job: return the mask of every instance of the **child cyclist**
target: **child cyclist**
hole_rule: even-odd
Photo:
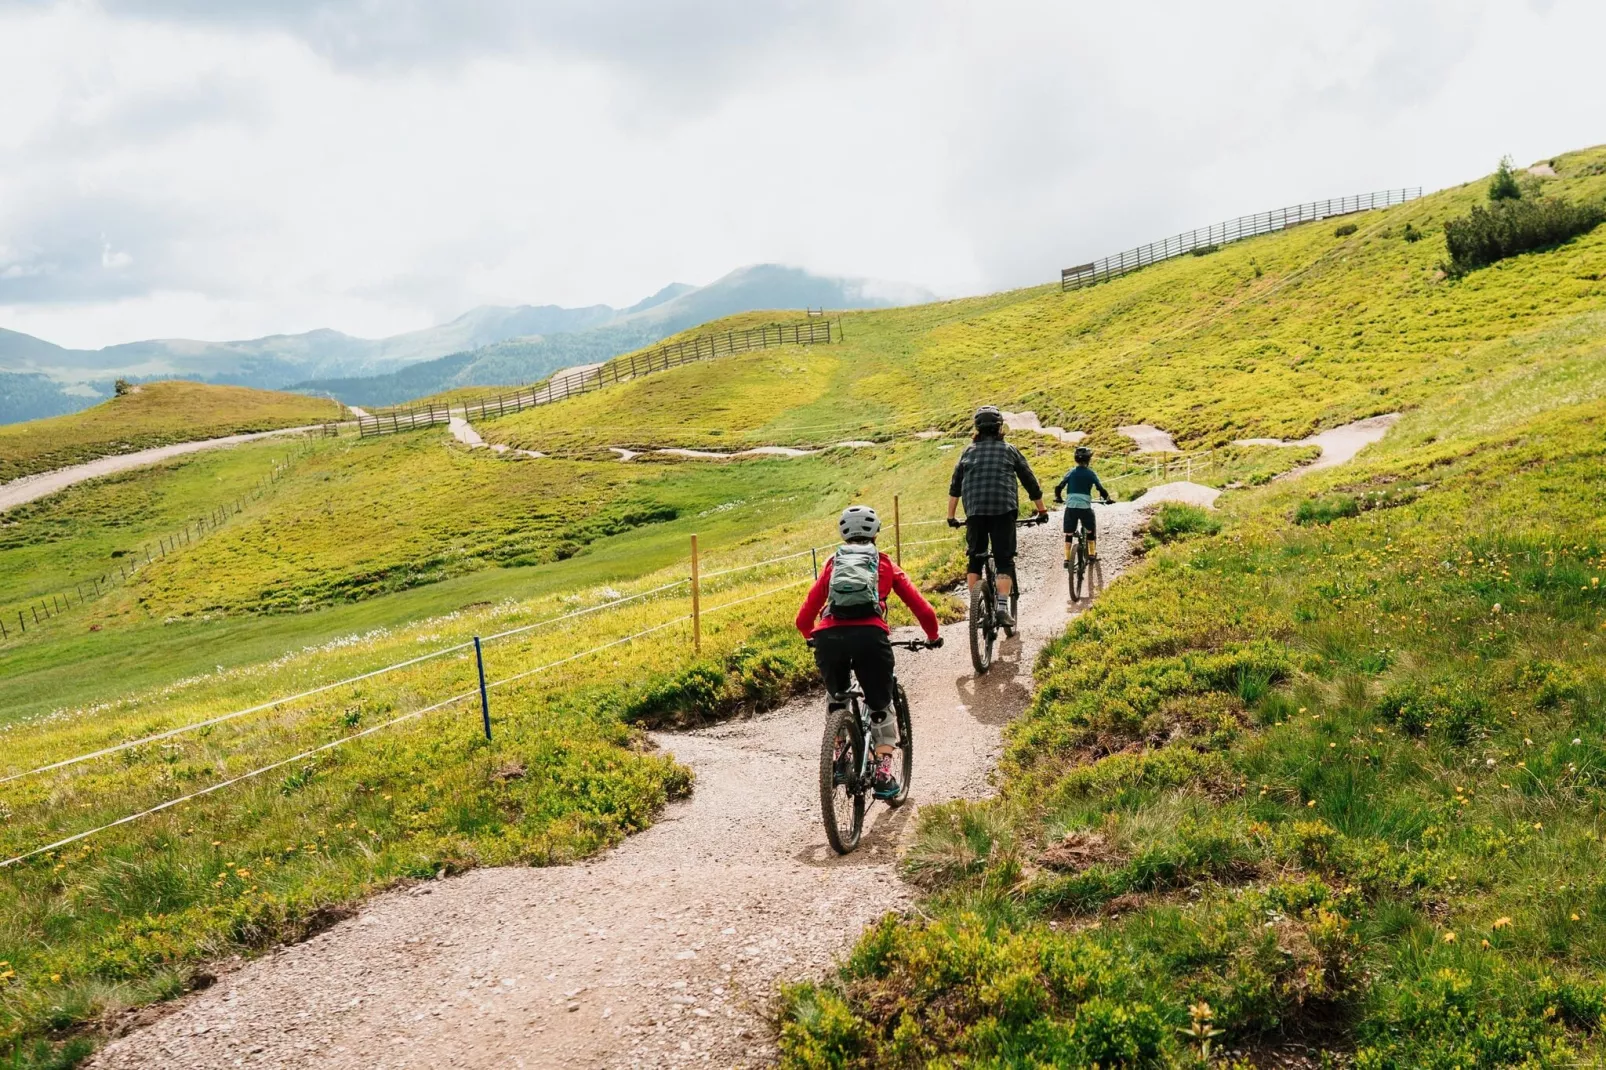
[[[886,616],[888,595],[895,592],[912,611],[934,647],[942,644],[936,613],[904,573],[874,542],[882,526],[873,508],[857,505],[845,509],[838,522],[844,543],[826,563],[798,611],[795,624],[804,637],[812,639],[816,661],[827,690],[833,695],[845,694],[851,687],[850,673],[856,676],[869,706],[876,757],[872,786],[877,797],[896,798],[902,788],[892,770],[892,754],[899,741],[896,719],[892,714],[894,658]]]
[[[1088,559],[1096,561],[1096,520],[1092,505],[1091,491],[1096,487],[1106,505],[1113,500],[1089,465],[1093,451],[1087,446],[1078,446],[1074,452],[1075,466],[1054,486],[1055,503],[1064,502],[1063,522],[1066,545],[1067,568],[1070,560],[1072,543],[1079,523],[1088,532]]]

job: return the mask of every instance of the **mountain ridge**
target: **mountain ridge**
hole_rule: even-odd
[[[114,379],[179,379],[326,394],[343,400],[389,403],[389,394],[417,381],[429,389],[537,379],[565,364],[616,355],[702,321],[736,312],[811,305],[846,308],[881,307],[897,303],[883,294],[930,301],[934,296],[922,288],[867,279],[822,276],[784,265],[760,264],[736,269],[702,287],[676,282],[623,309],[601,304],[570,308],[556,305],[478,306],[443,324],[377,339],[358,338],[331,328],[218,342],[177,338],[136,340],[91,350],[72,349],[0,327],[0,424],[75,411],[111,396]],[[404,375],[410,367],[450,357],[437,374]],[[484,351],[478,360],[464,356]]]

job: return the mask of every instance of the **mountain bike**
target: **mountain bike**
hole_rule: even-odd
[[[1084,589],[1084,581],[1088,580],[1089,572],[1095,573],[1097,586],[1102,587],[1102,569],[1100,563],[1091,559],[1087,551],[1088,533],[1086,527],[1079,524],[1075,535],[1067,538],[1065,567],[1068,575],[1070,601],[1080,601],[1084,590],[1090,599],[1094,581],[1089,580]],[[1095,500],[1092,504],[1096,506],[1110,503]]]
[[[1011,577],[1013,581],[1010,599],[1010,617],[1017,622],[1014,627],[1003,628],[997,620],[997,576],[994,558],[990,547],[978,584],[971,592],[969,612],[969,638],[972,664],[977,674],[985,674],[992,664],[998,633],[1002,630],[1007,637],[1013,637],[1018,629],[1018,608],[1021,589],[1018,575]],[[1017,528],[1047,523],[1047,514],[1037,514],[1030,517],[1016,520]],[[963,526],[962,521],[949,521],[953,527]]]
[[[865,813],[877,798],[871,788],[874,765],[870,712],[856,679],[848,692],[829,696],[827,721],[820,751],[819,783],[824,824],[829,843],[837,854],[848,854],[860,843]],[[896,809],[908,798],[912,776],[914,745],[909,703],[904,689],[894,675],[893,686],[895,720],[899,735],[896,761],[901,765],[900,792],[896,797],[881,799],[889,808]],[[893,641],[892,646],[913,651],[935,648],[935,644],[922,639]]]

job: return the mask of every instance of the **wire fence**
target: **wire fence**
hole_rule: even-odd
[[[207,512],[198,514],[180,527],[141,544],[137,549],[115,551],[113,566],[102,574],[74,582],[72,587],[34,596],[24,603],[15,603],[0,612],[0,642],[26,634],[31,626],[36,629],[76,608],[84,606],[116,588],[126,586],[145,568],[189,547],[245,512],[247,506],[270,495],[294,462],[307,454],[314,447],[309,435],[291,452],[275,460],[270,470],[247,492],[234,498],[214,503]]]
[[[394,433],[451,422],[452,418],[480,419],[520,412],[527,408],[554,403],[671,368],[728,355],[788,345],[826,344],[841,338],[839,324],[833,338],[833,323],[822,318],[802,323],[765,325],[753,328],[701,335],[641,352],[615,357],[582,374],[557,375],[527,390],[504,393],[453,404],[437,403],[376,412],[358,418],[359,437]]]
[[[1404,203],[1422,196],[1422,187],[1387,190],[1311,202],[1244,216],[1185,232],[1085,264],[1061,269],[1061,291],[1074,290],[1126,274],[1148,265],[1188,254],[1204,254],[1231,242],[1284,229],[1295,225]]]
[[[692,651],[700,650],[702,618],[761,601],[817,581],[821,570],[820,551],[834,547],[834,543],[808,547],[702,573],[694,535],[689,576],[546,619],[440,647],[420,655],[221,714],[51,762],[0,777],[0,785],[55,772],[166,741],[256,714],[288,707],[295,703],[473,648],[482,674],[484,645],[689,588],[691,609],[632,633],[502,677],[461,692],[342,737],[113,820],[0,860],[0,870],[208,795],[480,695],[488,734],[490,725],[489,692],[603,652],[688,624],[692,633]],[[699,606],[699,595],[708,582],[765,570],[783,569],[796,563],[806,567],[783,582],[706,607]],[[945,541],[957,546],[957,538],[925,540],[931,544]],[[894,528],[894,540],[901,543],[901,530]],[[901,560],[903,545],[899,545],[895,552]]]

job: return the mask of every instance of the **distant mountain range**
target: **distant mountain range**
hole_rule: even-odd
[[[675,283],[630,307],[482,306],[439,326],[380,339],[361,339],[328,329],[242,341],[212,342],[170,339],[133,342],[92,350],[70,350],[21,333],[0,329],[0,424],[75,411],[110,396],[115,379],[145,380],[177,378],[324,394],[352,404],[386,405],[460,386],[517,383],[539,379],[564,366],[606,359],[714,318],[749,310],[882,307],[933,300],[934,295],[917,287],[858,279],[825,277],[777,264],[741,268],[704,287]]]

